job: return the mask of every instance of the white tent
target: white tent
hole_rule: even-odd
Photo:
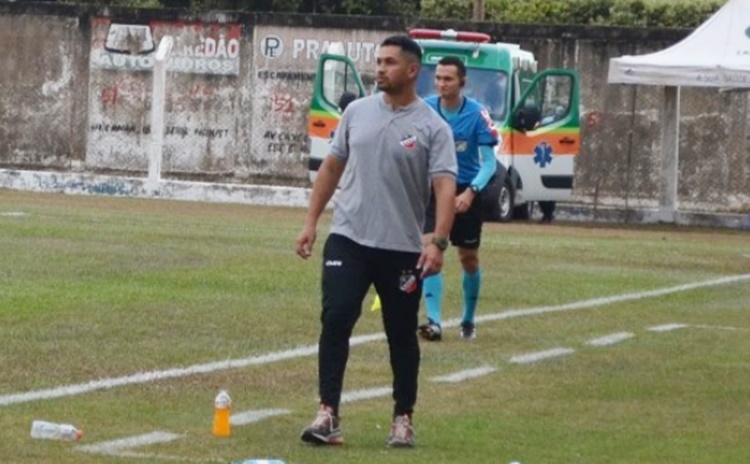
[[[665,86],[665,95],[663,120],[665,124],[662,130],[662,191],[660,197],[660,220],[674,223],[676,210],[679,127],[679,86],[715,87],[729,89],[750,88],[750,0],[729,0],[724,6],[686,38],[674,45],[661,51],[644,55],[619,57],[610,59],[608,78],[608,83],[659,85]]]

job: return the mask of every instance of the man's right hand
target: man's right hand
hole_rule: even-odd
[[[309,258],[312,254],[312,250],[316,237],[316,231],[315,227],[305,226],[299,234],[295,242],[295,251],[297,255],[304,259]]]
[[[443,257],[444,252],[432,243],[425,245],[418,260],[417,268],[421,270],[421,274],[420,276],[422,279],[441,272],[443,264],[444,256]]]

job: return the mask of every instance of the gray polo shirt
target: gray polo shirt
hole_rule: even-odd
[[[442,175],[456,176],[457,164],[454,144],[450,127],[439,115],[420,99],[408,106],[394,111],[384,100],[384,93],[379,93],[352,102],[344,113],[332,142],[331,155],[345,161],[346,165],[340,185],[340,190],[334,198],[334,213],[330,232],[343,235],[364,246],[398,251],[421,252],[421,232],[431,188],[431,178]]]

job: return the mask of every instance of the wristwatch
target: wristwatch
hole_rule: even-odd
[[[449,244],[448,238],[433,236],[431,243],[435,245],[436,247],[442,251],[444,251],[448,248]]]

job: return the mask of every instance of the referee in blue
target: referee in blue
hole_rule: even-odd
[[[446,56],[437,63],[435,74],[435,82],[437,94],[424,100],[451,126],[455,143],[458,164],[457,193],[455,200],[456,215],[450,235],[450,243],[457,247],[462,267],[463,309],[461,328],[461,338],[471,340],[477,336],[474,320],[482,279],[478,253],[481,238],[482,222],[481,192],[497,170],[493,147],[498,144],[498,133],[488,112],[479,102],[463,95],[462,90],[466,82],[466,68],[462,60],[455,56]],[[443,275],[439,273],[425,279],[423,284],[428,322],[419,326],[419,333],[425,340],[438,341],[442,339],[441,319],[443,284]],[[435,214],[434,202],[428,207],[424,229],[425,243],[429,243],[435,230]]]

